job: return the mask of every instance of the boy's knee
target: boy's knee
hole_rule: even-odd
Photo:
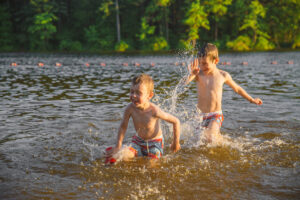
[[[207,128],[208,129],[210,129],[212,131],[219,131],[220,129],[220,125],[218,121],[215,120],[211,122]]]

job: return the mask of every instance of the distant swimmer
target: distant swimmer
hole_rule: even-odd
[[[39,67],[43,67],[44,65],[44,63],[40,62],[37,64]]]

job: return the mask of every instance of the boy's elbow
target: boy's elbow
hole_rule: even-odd
[[[127,128],[127,124],[121,124],[119,129],[120,129],[121,132],[126,132]]]
[[[180,126],[180,120],[177,118],[175,118],[175,120],[173,124],[176,126]]]
[[[235,89],[234,92],[240,95],[241,95],[241,90],[237,89]]]

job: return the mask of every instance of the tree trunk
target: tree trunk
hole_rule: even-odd
[[[193,39],[192,42],[192,47],[195,48],[196,44],[196,39]]]
[[[166,40],[169,41],[169,36],[168,21],[168,17],[167,12],[168,12],[166,8],[164,8],[165,22]]]
[[[253,45],[255,46],[257,38],[257,34],[255,29],[254,31],[253,40]]]
[[[117,38],[118,44],[121,40],[120,27],[119,13],[119,9],[118,0],[115,0],[116,12],[116,19],[117,33]]]
[[[218,39],[218,23],[219,22],[215,21],[215,27],[214,38],[216,42]]]

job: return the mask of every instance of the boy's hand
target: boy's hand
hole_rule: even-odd
[[[181,149],[180,143],[179,142],[175,142],[174,144],[174,141],[171,145],[171,149],[173,153],[174,153]]]
[[[253,103],[257,105],[262,105],[263,103],[261,99],[260,98],[256,98],[254,99],[253,99],[251,103]]]
[[[121,149],[117,147],[114,147],[108,150],[106,150],[105,155],[105,157],[110,157],[117,153],[117,152]]]
[[[199,74],[200,70],[201,69],[197,66],[199,65],[198,60],[196,57],[187,67],[188,67],[188,70],[190,74],[188,76],[185,82],[185,85],[190,84],[188,83],[195,79],[198,74]]]
[[[196,75],[199,73],[200,69],[198,66],[199,66],[198,60],[199,59],[195,58],[192,63],[188,66],[191,74]]]

